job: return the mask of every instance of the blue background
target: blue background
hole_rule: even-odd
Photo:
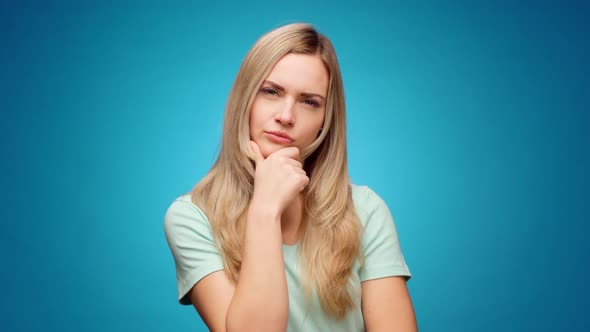
[[[338,52],[347,96],[350,173],[354,183],[369,185],[387,201],[396,221],[403,251],[414,277],[408,283],[421,331],[578,331],[590,329],[585,313],[590,305],[588,284],[589,184],[588,170],[589,10],[585,4],[472,2],[393,4],[323,4],[315,2],[203,5],[187,2],[171,4],[117,2],[36,4],[32,2],[4,3],[0,6],[1,207],[1,331],[206,331],[194,308],[177,304],[174,264],[163,234],[163,214],[174,198],[188,191],[208,171],[218,153],[223,110],[233,79],[246,52],[263,32],[297,20],[312,23],[332,40]]]

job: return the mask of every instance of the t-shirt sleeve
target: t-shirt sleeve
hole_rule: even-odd
[[[165,236],[174,259],[176,270],[179,303],[186,305],[191,304],[188,293],[197,282],[207,275],[215,271],[223,270],[223,264],[222,259],[214,243],[211,229],[207,219],[203,212],[196,206],[189,201],[177,199],[170,206],[165,214],[164,223]]]
[[[363,192],[360,193],[361,208],[358,210],[359,216],[363,221],[364,228],[361,243],[365,261],[364,267],[360,269],[359,276],[361,282],[366,280],[375,279],[392,276],[405,276],[407,281],[411,278],[411,274],[403,256],[394,220],[387,205],[377,194],[367,187],[361,187]]]

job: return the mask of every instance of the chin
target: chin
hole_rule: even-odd
[[[281,148],[277,147],[275,147],[267,145],[265,145],[261,147],[261,152],[263,156],[265,159],[269,157],[268,156],[277,151]]]

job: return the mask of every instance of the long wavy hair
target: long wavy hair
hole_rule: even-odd
[[[254,178],[254,159],[249,147],[249,117],[254,98],[264,80],[278,61],[288,53],[316,55],[322,59],[329,74],[329,83],[323,129],[315,141],[301,152],[305,170],[310,178],[310,182],[304,192],[304,204],[303,219],[300,226],[299,255],[305,298],[310,304],[313,287],[317,293],[322,308],[326,314],[340,320],[353,305],[358,296],[349,282],[349,278],[356,259],[363,264],[360,240],[362,225],[353,205],[351,187],[348,175],[345,123],[345,103],[342,79],[335,51],[329,39],[315,30],[310,24],[294,23],[277,28],[263,35],[253,46],[244,58],[229,95],[225,113],[221,150],[217,159],[209,172],[191,191],[193,201],[208,217],[216,245],[223,259],[225,273],[232,282],[237,283],[241,266],[245,233],[246,213],[253,194]]]

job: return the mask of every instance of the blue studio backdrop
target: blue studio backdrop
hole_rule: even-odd
[[[402,249],[413,276],[408,284],[421,331],[589,331],[590,323],[584,315],[590,305],[588,280],[589,186],[589,7],[582,2],[491,2],[326,3],[314,2],[206,5],[195,2],[11,2],[0,4],[0,126],[2,207],[0,213],[1,260],[0,331],[207,331],[193,307],[177,303],[174,263],[163,233],[163,215],[174,198],[188,191],[209,170],[218,153],[225,102],[242,59],[259,36],[280,25],[299,21],[311,23],[333,41],[339,57],[346,92],[350,174],[354,183],[370,186],[387,202],[397,223]]]

